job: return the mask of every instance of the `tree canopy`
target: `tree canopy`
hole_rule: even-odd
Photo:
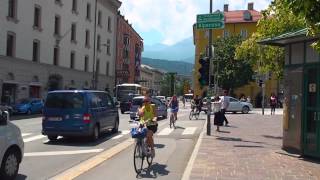
[[[264,11],[262,11],[262,16],[257,25],[257,31],[248,39],[244,41],[241,45],[237,47],[236,52],[236,59],[247,59],[251,65],[255,66],[259,72],[266,72],[270,71],[276,74],[279,79],[283,73],[284,59],[284,50],[281,48],[269,46],[261,46],[256,42],[258,42],[264,39],[277,36],[281,34],[298,30],[305,28],[305,24],[304,20],[301,15],[297,15],[293,13],[291,9],[281,0],[274,0],[268,8]]]

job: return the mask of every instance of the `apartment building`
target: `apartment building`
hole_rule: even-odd
[[[157,69],[144,64],[141,64],[140,79],[139,81],[141,85],[150,89],[153,95],[160,95],[161,93],[161,81],[162,81],[165,74],[166,73],[161,70]]]
[[[122,2],[116,0],[53,0],[49,1],[29,0],[0,0],[0,92],[2,103],[15,103],[17,100],[25,98],[43,98],[48,91],[60,89],[86,89],[95,88],[101,90],[110,89],[114,86],[115,76],[117,13]]]

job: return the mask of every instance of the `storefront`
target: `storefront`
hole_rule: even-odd
[[[320,157],[320,55],[310,46],[314,41],[319,39],[320,36],[314,37],[306,37],[306,29],[281,35],[277,37],[264,40],[260,42],[260,44],[284,47],[285,51],[284,90],[284,105],[283,134],[283,148],[289,150],[294,150],[304,155],[316,157]]]

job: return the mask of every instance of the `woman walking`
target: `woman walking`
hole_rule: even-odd
[[[270,102],[271,111],[271,115],[274,115],[275,114],[275,110],[277,103],[277,99],[274,93],[271,93]]]
[[[214,125],[218,126],[217,127],[216,131],[220,132],[220,126],[223,126],[224,119],[223,115],[221,111],[221,102],[219,96],[216,96],[214,99],[213,105],[214,117]]]

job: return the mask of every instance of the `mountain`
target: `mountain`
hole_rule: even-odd
[[[145,45],[144,50],[142,54],[143,57],[155,59],[164,59],[172,61],[181,61],[190,63],[194,63],[195,47],[193,43],[193,38],[191,37],[186,39],[185,39],[173,45],[168,45],[157,43],[159,44],[149,45]]]
[[[142,64],[145,64],[157,69],[159,69],[168,72],[176,72],[180,75],[191,76],[192,74],[193,67],[194,65],[190,63],[179,61],[172,61],[160,59],[155,59],[142,57]]]

